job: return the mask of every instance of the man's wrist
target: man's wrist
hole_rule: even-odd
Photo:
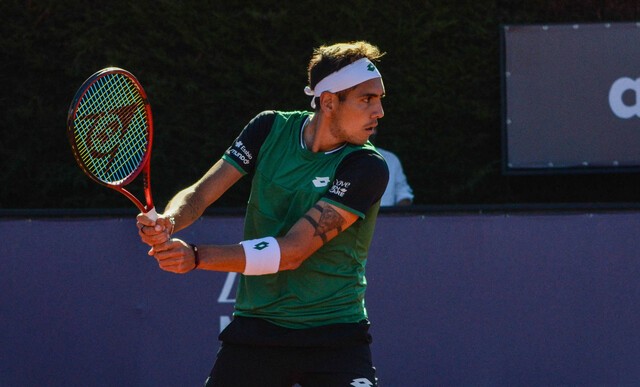
[[[194,244],[189,244],[193,252],[194,256],[195,265],[193,269],[193,270],[197,269],[200,263],[198,247]]]
[[[169,216],[168,221],[169,219],[170,224],[169,235],[170,237],[172,235],[175,229],[175,220],[174,216]]]

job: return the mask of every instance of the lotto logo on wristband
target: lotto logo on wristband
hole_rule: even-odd
[[[263,241],[259,243],[253,246],[255,247],[252,247],[256,250],[262,250],[268,247],[270,243]]]
[[[277,240],[271,236],[263,238],[245,241],[240,242],[243,248],[245,255],[245,269],[242,274],[249,275],[257,275],[272,274],[278,272],[280,261],[280,249]]]

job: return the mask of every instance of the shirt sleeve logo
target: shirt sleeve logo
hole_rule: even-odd
[[[350,188],[351,183],[336,179],[333,185],[329,191],[330,194],[334,194],[338,196],[343,197],[347,193],[349,186]]]
[[[234,147],[228,149],[226,153],[237,158],[241,162],[246,165],[250,163],[253,157],[251,153],[244,145],[242,141],[239,140],[234,143]]]

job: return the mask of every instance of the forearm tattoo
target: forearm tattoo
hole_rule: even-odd
[[[339,213],[329,206],[323,208],[319,205],[315,205],[314,208],[321,212],[320,218],[317,222],[310,216],[305,214],[303,218],[307,220],[315,229],[314,236],[318,236],[322,239],[323,243],[327,243],[327,234],[332,230],[336,229],[340,233],[345,222],[345,220]]]

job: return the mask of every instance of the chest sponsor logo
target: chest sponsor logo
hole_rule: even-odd
[[[313,185],[318,188],[322,187],[326,187],[329,183],[330,182],[330,178],[328,177],[315,177],[312,181]]]

